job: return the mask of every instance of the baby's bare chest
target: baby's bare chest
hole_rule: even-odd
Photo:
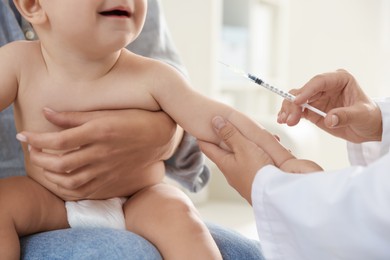
[[[42,130],[48,128],[48,122],[44,118],[42,113],[43,108],[47,107],[57,111],[90,111],[107,110],[130,109],[134,108],[155,111],[160,110],[158,104],[151,94],[150,87],[146,81],[139,80],[124,76],[118,77],[107,77],[103,79],[89,81],[55,80],[44,75],[37,75],[32,79],[26,82],[21,81],[19,87],[18,96],[15,105],[16,117],[20,118],[19,122],[22,124],[24,129],[29,128],[38,129]]]
[[[29,84],[25,86],[26,94],[23,98],[29,99],[32,95],[35,101],[33,105],[38,106],[42,105],[46,106],[50,106],[54,109],[62,109],[82,111],[86,111],[108,109],[140,108],[148,110],[156,110],[156,104],[153,98],[148,85],[138,81],[131,82],[128,78],[116,79],[111,77],[110,79],[85,82],[60,82],[49,79],[45,79],[39,83]]]

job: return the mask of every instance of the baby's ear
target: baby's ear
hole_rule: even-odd
[[[15,5],[22,16],[33,25],[37,24],[41,24],[45,22],[47,18],[46,14],[40,3],[40,0],[14,0]]]

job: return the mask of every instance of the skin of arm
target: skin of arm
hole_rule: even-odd
[[[165,112],[171,116],[182,128],[200,140],[218,145],[223,146],[223,142],[214,129],[211,123],[212,119],[218,115],[233,123],[241,133],[265,151],[272,159],[276,166],[280,166],[286,161],[295,157],[289,151],[278,142],[274,136],[259,124],[242,113],[224,104],[211,99],[195,91],[189,84],[186,79],[173,69],[157,62],[152,77],[155,81],[152,85],[151,94]]]
[[[16,67],[18,66],[17,61],[13,58],[12,51],[12,47],[8,45],[0,48],[0,111],[1,111],[8,107],[15,100],[17,93],[17,76],[16,71],[17,73]]]

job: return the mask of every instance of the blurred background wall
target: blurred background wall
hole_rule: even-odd
[[[287,90],[301,86],[316,74],[343,68],[354,74],[366,92],[372,97],[389,95],[390,55],[390,0],[384,0],[293,0],[187,0],[183,1],[171,0],[162,1],[169,27],[183,61],[188,69],[193,85],[205,94],[211,95],[232,105],[258,119],[268,121],[268,117],[275,121],[281,99],[260,89],[224,68],[218,61],[222,61],[256,74],[275,86]],[[317,159],[327,167],[334,168],[345,166],[345,156],[339,156],[332,143],[321,142],[321,155]],[[313,154],[310,152],[302,156],[310,158]]]

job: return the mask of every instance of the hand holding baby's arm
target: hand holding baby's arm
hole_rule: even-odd
[[[207,142],[199,141],[200,148],[218,167],[224,175],[230,185],[237,190],[237,192],[251,204],[251,196],[252,184],[258,170],[267,165],[275,165],[271,158],[271,157],[253,142],[241,134],[230,122],[225,120],[221,117],[218,116],[213,119],[213,124],[217,133],[222,139],[229,149],[229,151],[226,150],[217,145]]]
[[[273,161],[275,166],[286,172],[291,173],[305,173],[318,171],[322,171],[322,168],[313,161],[301,159],[297,159],[289,150],[285,148],[275,136],[266,129],[265,129],[260,125],[255,122],[251,122],[247,120],[245,116],[238,112],[234,112],[229,120],[245,137],[253,142],[265,152]]]
[[[268,165],[274,165],[286,172],[299,173],[319,171],[322,170],[318,165],[310,161],[297,159],[292,156],[284,161],[280,165],[276,165],[271,156],[255,143],[240,132],[234,125],[220,117],[214,117],[213,122],[216,132],[224,141],[231,151],[227,151],[214,144],[204,142],[200,142],[200,146],[202,150],[219,168],[226,178],[229,184],[234,188],[251,204],[251,198],[252,184],[257,173],[260,169]],[[271,143],[275,144],[279,142],[275,137]]]
[[[280,168],[285,162],[291,160],[295,159],[295,156],[277,140],[273,134],[256,122],[252,120],[243,114],[237,111],[235,111],[226,119],[232,123],[240,132],[244,136],[249,140],[253,142],[268,154],[274,163],[276,167]]]

